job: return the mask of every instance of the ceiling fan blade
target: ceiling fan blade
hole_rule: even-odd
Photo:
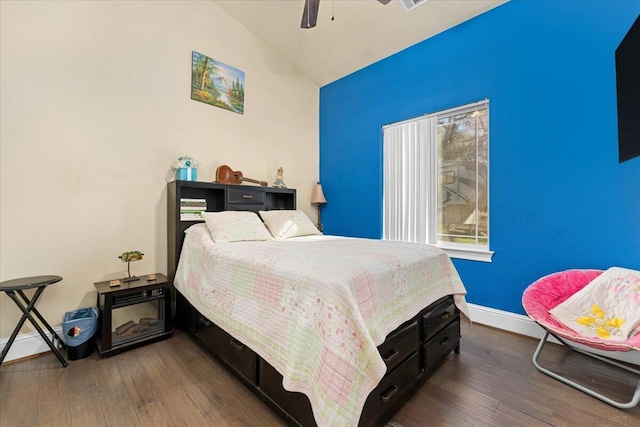
[[[383,4],[383,5],[387,5],[391,0],[379,0],[377,1]]]
[[[305,2],[302,19],[301,28],[306,29],[315,27],[316,25],[320,0],[305,0]]]

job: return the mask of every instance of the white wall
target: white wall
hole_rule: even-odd
[[[179,155],[191,155],[203,163],[197,174],[201,181],[213,181],[216,167],[224,163],[252,178],[273,182],[278,165],[284,167],[284,180],[290,188],[298,188],[298,206],[315,219],[315,212],[309,204],[312,185],[318,177],[318,87],[211,1],[1,1],[0,12],[1,86],[0,159],[0,280],[43,274],[63,275],[64,280],[45,291],[37,307],[53,326],[59,324],[65,311],[95,304],[94,282],[126,276],[126,265],[116,257],[126,250],[142,250],[145,259],[132,264],[132,273],[166,272],[166,184],[170,166]],[[189,99],[192,49],[245,71],[245,114],[241,115]],[[0,297],[0,338],[8,337],[20,316],[17,308],[3,293]],[[23,333],[33,331],[25,325]]]

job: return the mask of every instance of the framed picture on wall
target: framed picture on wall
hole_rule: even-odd
[[[241,114],[244,114],[244,98],[245,72],[219,61],[194,51],[192,53],[192,68],[191,99],[205,103]]]

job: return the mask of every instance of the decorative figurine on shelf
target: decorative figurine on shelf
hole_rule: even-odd
[[[181,156],[174,163],[171,168],[175,170],[175,180],[193,181],[197,181],[197,169],[199,165],[198,161],[188,156]]]
[[[287,187],[283,180],[283,169],[282,167],[278,167],[276,175],[276,178],[272,186],[276,188],[287,188]]]
[[[125,283],[140,280],[137,276],[131,276],[130,269],[130,262],[133,261],[142,260],[144,254],[139,251],[128,251],[130,252],[125,252],[121,254],[118,258],[119,258],[124,262],[128,262],[128,277],[120,280]]]

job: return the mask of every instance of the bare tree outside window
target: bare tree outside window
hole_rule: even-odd
[[[437,236],[439,241],[488,245],[488,121],[487,108],[472,111],[438,118],[437,131],[438,157],[438,191]]]

